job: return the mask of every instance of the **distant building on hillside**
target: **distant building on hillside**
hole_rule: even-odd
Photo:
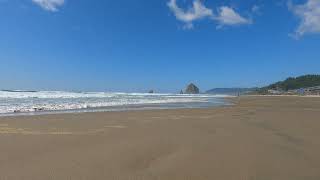
[[[284,91],[280,90],[269,89],[268,92],[268,94],[277,95],[285,94],[284,93]]]
[[[303,91],[304,91],[304,95],[320,95],[320,86],[316,86],[314,87],[304,88]]]
[[[300,88],[300,89],[294,91],[297,92],[298,95],[305,95],[305,89],[304,88]]]

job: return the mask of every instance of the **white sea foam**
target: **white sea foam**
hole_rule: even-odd
[[[184,108],[187,104],[190,107],[198,105],[204,106],[204,104],[221,104],[222,102],[220,98],[225,97],[224,95],[207,95],[203,94],[199,95],[161,94],[131,93],[120,93],[98,92],[75,92],[53,91],[27,92],[16,92],[0,91],[0,114],[28,112],[50,111],[73,110],[77,110],[93,108],[116,107],[120,107],[134,105],[140,105],[141,107],[153,105],[162,105],[162,107],[175,105],[175,107],[183,106]]]

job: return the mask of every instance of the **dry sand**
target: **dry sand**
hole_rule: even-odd
[[[294,180],[320,180],[320,98],[282,97],[243,97],[239,99],[232,99],[237,102],[235,106],[210,109],[157,110],[143,111],[92,113],[14,117],[0,117],[0,180],[127,180]]]

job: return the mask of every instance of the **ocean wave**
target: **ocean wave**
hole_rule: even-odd
[[[219,98],[227,97],[223,95],[211,95],[201,94],[197,95],[175,94],[158,94],[136,93],[121,93],[99,92],[76,92],[54,91],[25,92],[19,91],[14,92],[6,91],[0,91],[0,114],[9,113],[22,113],[29,112],[50,111],[73,110],[95,108],[112,107],[116,107],[132,105],[136,105],[167,104],[172,104],[176,103],[184,104],[217,102]]]

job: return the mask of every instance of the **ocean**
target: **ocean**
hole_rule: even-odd
[[[0,116],[21,115],[30,115],[55,113],[78,112],[112,111],[138,110],[149,109],[164,109],[187,108],[201,108],[228,105],[224,98],[226,95],[217,95],[201,94],[197,95],[177,94],[159,94],[137,93],[123,93],[101,92],[77,92],[55,91],[37,91],[39,92],[31,91],[0,91]]]

